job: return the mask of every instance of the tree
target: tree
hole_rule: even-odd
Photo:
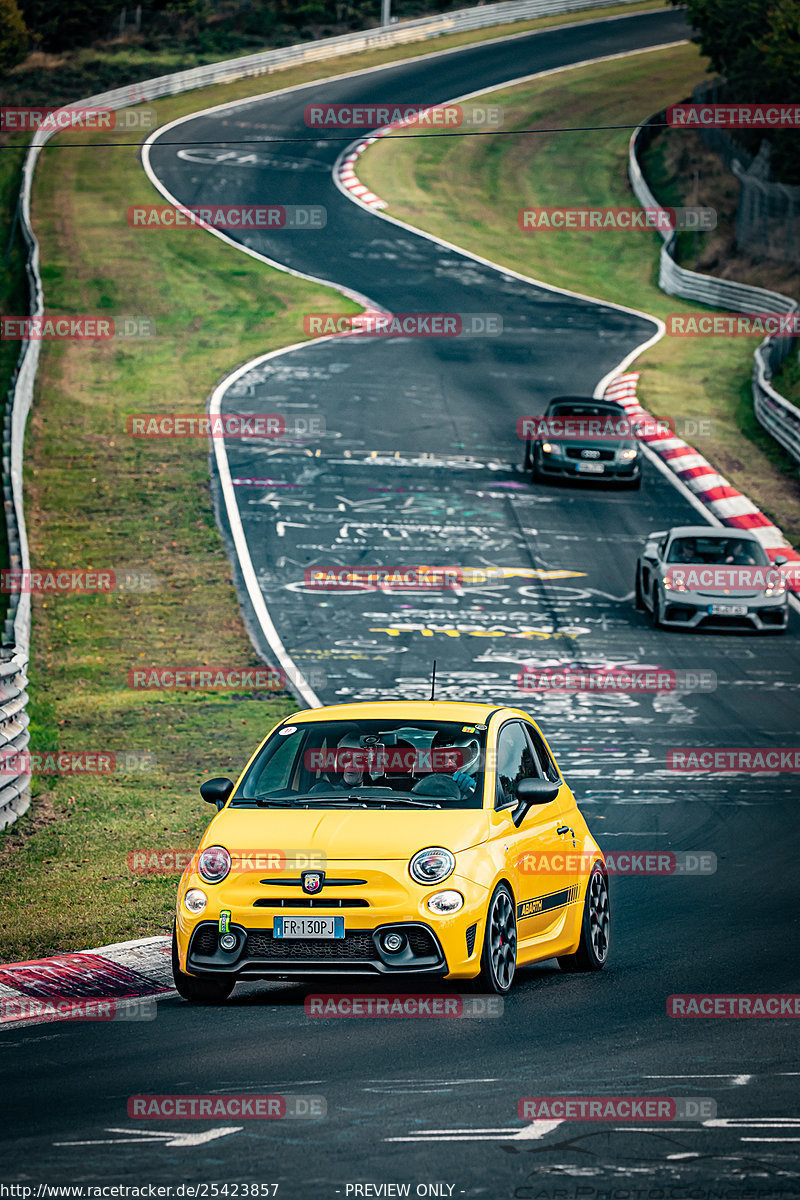
[[[26,56],[28,47],[28,33],[23,16],[15,0],[0,0],[0,70],[6,71],[17,64]]]
[[[22,12],[26,23],[36,43],[46,50],[56,52],[86,45],[109,34],[114,20],[123,5],[119,0],[65,0],[21,0]]]
[[[686,5],[688,19],[696,34],[694,39],[713,67],[726,80],[725,99],[730,101],[776,103],[796,103],[800,98],[800,0],[670,0],[673,5]],[[800,182],[800,131],[769,133],[768,139],[772,148],[773,175],[785,182]]]

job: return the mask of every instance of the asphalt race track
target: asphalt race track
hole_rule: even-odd
[[[437,1195],[593,1200],[604,1194],[682,1199],[686,1196],[800,1196],[797,1040],[790,1020],[677,1020],[666,1016],[667,997],[675,993],[786,993],[798,991],[795,824],[797,789],[792,775],[679,775],[666,769],[671,747],[792,747],[800,662],[797,615],[786,637],[658,633],[632,603],[634,563],[648,531],[702,519],[681,492],[648,461],[642,491],[532,485],[522,472],[517,417],[541,412],[552,394],[589,393],[656,329],[646,317],[526,283],[369,213],[337,189],[331,170],[348,143],[308,131],[302,109],[314,100],[436,102],[572,62],[672,42],[688,36],[681,13],[658,12],[477,46],[195,116],[164,132],[150,150],[150,167],[167,192],[182,203],[323,204],[328,222],[321,232],[247,234],[246,246],[296,271],[334,282],[393,312],[489,313],[502,317],[502,336],[417,339],[333,338],[278,354],[240,373],[221,393],[222,411],[324,415],[326,435],[314,441],[227,440],[224,449],[250,560],[282,645],[321,701],[426,696],[432,658],[437,658],[438,696],[519,705],[536,716],[605,851],[664,850],[715,855],[714,873],[612,879],[613,945],[610,967],[595,977],[567,976],[549,963],[521,973],[500,1020],[312,1020],[302,1007],[309,986],[241,985],[227,1006],[200,1008],[167,997],[153,1023],[67,1023],[7,1031],[0,1040],[9,1078],[1,1145],[9,1178],[101,1183],[277,1182],[282,1200],[353,1195],[353,1184],[447,1185]],[[324,1120],[242,1121],[236,1130],[205,1137],[227,1122],[130,1120],[128,1096],[173,1093],[286,1093],[326,1098]],[[714,673],[715,690],[621,695],[524,693],[517,678],[524,663],[647,666]],[[568,1094],[711,1098],[717,1119],[625,1124],[525,1123],[516,1116],[520,1097]],[[379,590],[319,593],[303,580],[311,565],[410,565],[456,566],[468,573],[459,590],[404,594]],[[254,636],[268,654],[240,573],[240,589]],[[217,477],[218,515],[229,538],[228,516]],[[480,568],[493,568],[488,582],[469,582]],[[263,147],[267,136],[299,139]]]

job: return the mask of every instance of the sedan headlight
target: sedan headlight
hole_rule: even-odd
[[[561,455],[561,447],[557,444],[545,441],[542,444],[541,448],[543,453],[559,456]]]
[[[439,847],[432,847],[420,851],[414,855],[409,864],[409,871],[412,878],[417,882],[425,885],[438,883],[447,878],[455,870],[455,857],[449,850]]]
[[[638,448],[626,448],[619,451],[620,460],[625,461],[630,461],[636,458],[638,454]]]
[[[221,882],[228,874],[231,868],[231,858],[229,852],[222,846],[212,846],[203,850],[199,856],[197,866],[198,872],[205,881],[214,884]]]
[[[185,908],[194,915],[201,913],[206,908],[207,902],[207,897],[204,891],[198,888],[191,888],[185,894],[183,903]]]
[[[426,906],[430,911],[439,915],[448,915],[458,911],[464,906],[464,898],[461,893],[454,890],[444,890],[433,894],[427,899]]]

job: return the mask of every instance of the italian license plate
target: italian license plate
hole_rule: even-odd
[[[719,604],[712,604],[709,609],[710,615],[719,615],[742,616],[747,615],[747,607],[743,605]]]
[[[597,462],[579,462],[577,465],[577,471],[583,473],[589,473],[598,474],[604,472],[604,464]]]
[[[275,916],[273,926],[273,937],[279,939],[304,938],[343,939],[345,936],[344,917],[297,917]]]

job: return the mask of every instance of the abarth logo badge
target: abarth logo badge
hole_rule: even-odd
[[[302,890],[307,894],[315,894],[321,890],[324,882],[324,872],[316,872],[306,871],[301,873],[301,882]]]

